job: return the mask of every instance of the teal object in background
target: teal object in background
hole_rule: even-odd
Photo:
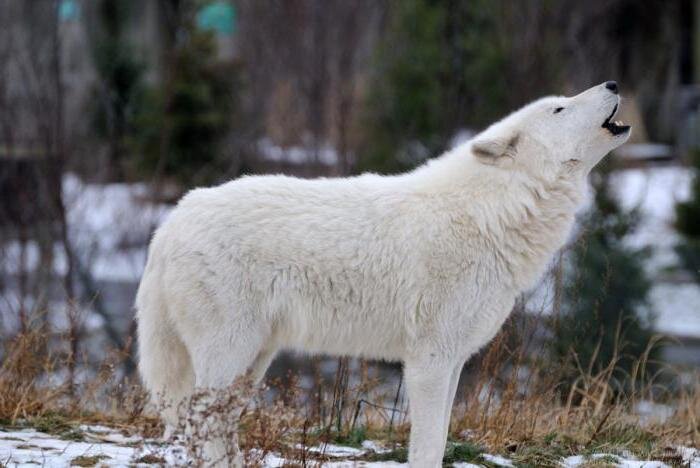
[[[77,0],[62,0],[59,5],[58,14],[60,20],[65,21],[77,20],[80,10]]]
[[[200,9],[196,17],[197,28],[207,31],[212,31],[218,34],[229,36],[235,32],[236,27],[235,23],[236,19],[236,12],[234,7],[228,1],[218,0],[210,3],[206,6]]]

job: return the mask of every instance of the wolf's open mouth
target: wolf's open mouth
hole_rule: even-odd
[[[613,110],[610,115],[606,118],[601,127],[606,129],[614,136],[622,134],[630,130],[630,126],[624,124],[620,121],[611,122],[611,120],[615,115],[618,109],[618,104],[616,104]]]

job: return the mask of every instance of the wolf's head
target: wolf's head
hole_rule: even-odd
[[[491,126],[471,141],[471,153],[481,162],[506,169],[519,170],[544,176],[554,176],[565,171],[572,173],[587,173],[610,151],[624,143],[630,135],[630,127],[613,120],[620,105],[617,82],[608,81],[572,97],[552,96],[543,98],[526,106]]]

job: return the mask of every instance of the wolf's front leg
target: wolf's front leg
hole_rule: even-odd
[[[445,419],[445,409],[450,391],[450,383],[454,365],[447,362],[436,362],[432,361],[428,363],[422,362],[406,362],[404,369],[404,374],[407,387],[411,425],[409,448],[409,464],[411,468],[436,468],[441,466],[446,443]]]

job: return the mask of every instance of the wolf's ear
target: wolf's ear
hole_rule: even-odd
[[[500,159],[504,157],[514,158],[517,152],[517,147],[520,137],[517,133],[507,138],[500,138],[496,139],[484,138],[479,138],[471,143],[471,148],[473,153],[481,162],[493,165],[497,164]]]

